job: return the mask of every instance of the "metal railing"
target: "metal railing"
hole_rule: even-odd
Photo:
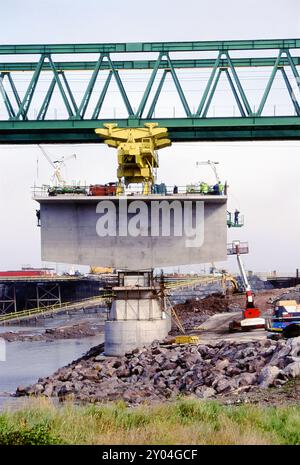
[[[230,227],[240,227],[244,226],[244,215],[239,215],[236,221],[233,214],[235,213],[227,212],[227,225]]]
[[[19,311],[5,314],[0,316],[0,324],[7,322],[5,321],[18,320],[48,314],[57,313],[61,311],[67,310],[71,310],[80,309],[90,303],[94,304],[107,301],[113,294],[107,294],[102,296],[96,296],[88,298],[73,302],[67,302],[60,304],[56,304],[48,306],[26,310]]]
[[[237,253],[237,247],[238,249],[239,254],[248,254],[249,252],[249,247],[247,242],[240,242],[237,244],[233,243],[227,244],[227,255],[236,255]]]
[[[182,287],[188,287],[194,285],[204,285],[211,284],[219,282],[222,284],[224,281],[228,281],[232,282],[233,276],[231,275],[221,275],[219,276],[208,276],[198,277],[187,279],[181,279],[177,281],[166,283],[165,282],[165,287],[168,289],[176,289]]]
[[[142,183],[138,185],[133,185],[128,188],[125,188],[123,193],[119,196],[134,196],[136,195],[148,197],[150,195],[152,196],[171,195],[175,197],[179,195],[195,195],[204,197],[213,195],[214,196],[219,195],[226,196],[226,193],[218,194],[213,191],[205,193],[200,192],[200,185],[194,184],[192,189],[191,185],[180,186],[176,186],[177,189],[174,190],[175,186],[168,186],[160,187],[158,191],[154,191],[147,195],[143,194],[143,188]],[[89,196],[90,185],[84,185],[80,186],[76,185],[66,185],[65,188],[71,190],[76,187],[80,187],[80,190],[84,190],[86,192],[74,192],[58,193],[53,196],[58,197],[62,196],[70,198],[75,198]],[[36,186],[32,187],[32,194],[34,198],[45,197],[51,197],[49,194],[49,190],[50,186],[45,185],[43,186]]]

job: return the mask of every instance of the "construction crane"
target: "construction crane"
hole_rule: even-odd
[[[241,278],[243,287],[245,291],[246,295],[246,304],[245,308],[242,313],[243,318],[240,322],[235,320],[230,323],[229,328],[232,331],[239,329],[246,331],[252,329],[265,328],[265,319],[261,317],[261,313],[259,309],[255,306],[253,293],[247,276],[241,256],[242,253],[249,253],[248,244],[241,244],[240,241],[233,241],[232,244],[228,250],[230,255],[236,255]]]
[[[238,215],[236,220],[235,217],[235,212],[237,212],[237,210],[233,213],[227,211],[227,225],[229,228],[232,227],[240,227],[244,226],[244,216],[239,217]],[[216,165],[220,163],[215,161],[208,160],[206,161],[195,162],[197,166],[202,165],[209,165],[212,169],[214,173],[216,180],[217,184],[221,183],[220,178],[217,171]],[[226,181],[225,183],[225,188],[224,192],[226,196],[227,190],[228,186]]]
[[[103,138],[105,143],[109,146],[117,149],[118,161],[118,171],[117,169],[118,184],[116,194],[120,196],[123,192],[122,179],[127,187],[132,183],[140,183],[143,187],[143,194],[147,195],[151,193],[155,180],[155,171],[158,166],[158,159],[157,150],[167,147],[171,145],[171,141],[168,136],[168,129],[159,127],[157,123],[144,123],[144,127],[132,128],[119,128],[116,124],[108,123],[102,128],[95,129],[96,134]]]
[[[217,183],[219,183],[221,182],[216,168],[216,165],[220,163],[209,160],[206,161],[204,161],[196,162],[196,166],[205,165],[209,165],[212,169],[216,178]]]
[[[73,154],[67,157],[62,157],[59,159],[52,161],[50,157],[45,150],[41,145],[37,145],[43,154],[54,170],[54,172],[51,178],[51,182],[56,184],[57,185],[62,187],[66,185],[66,182],[62,175],[61,170],[61,168],[65,165],[65,161],[74,158],[76,159],[76,154]]]

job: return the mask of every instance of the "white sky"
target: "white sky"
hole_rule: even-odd
[[[300,2],[296,0],[215,1],[210,3],[195,0],[139,2],[135,0],[109,2],[98,0],[81,1],[55,0],[50,1],[36,0],[12,0],[1,4],[0,44],[36,43],[126,42],[286,38],[300,37]],[[229,209],[238,208],[245,216],[245,228],[229,232],[227,240],[237,239],[249,241],[251,252],[245,260],[247,268],[262,271],[274,270],[291,271],[300,266],[300,141],[284,142],[210,143],[174,144],[160,153],[159,180],[171,185],[183,185],[211,175],[208,169],[199,174],[195,161],[211,159],[219,161],[219,175],[230,184]],[[1,217],[0,240],[0,269],[13,269],[25,264],[40,265],[40,239],[35,217],[35,204],[31,199],[30,188],[35,180],[39,184],[49,182],[51,170],[35,146],[10,147],[0,146],[0,209]],[[48,152],[55,157],[77,152],[77,160],[68,162],[67,173],[69,180],[78,179],[100,183],[115,179],[117,163],[114,151],[101,145],[83,146],[48,146]],[[258,101],[270,71],[260,72],[241,71],[240,76],[252,106]],[[208,73],[207,69],[198,74],[178,73],[191,106],[198,106],[199,89],[203,89]],[[291,108],[282,81],[278,78],[267,102],[266,114],[288,114]],[[221,85],[210,110],[216,115],[238,113],[225,81]],[[160,102],[160,113],[165,116],[175,108],[176,115],[181,115],[181,110],[171,83],[166,83],[166,91]],[[137,73],[124,75],[124,83],[128,92],[132,91],[133,107],[137,102],[146,83]],[[112,85],[112,93],[103,108],[122,116],[122,106]],[[71,85],[78,102],[83,91],[82,81],[88,76],[82,73],[75,78],[70,76]],[[15,77],[20,93],[25,89],[28,77],[20,73]],[[57,98],[48,115],[62,114],[62,106]],[[46,83],[40,83],[36,104],[46,89]],[[4,117],[4,108],[0,103],[0,119]],[[228,260],[227,267],[235,269],[235,263]],[[39,161],[39,176],[37,180],[37,157]]]

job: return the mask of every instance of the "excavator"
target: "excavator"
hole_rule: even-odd
[[[255,306],[253,293],[247,276],[241,256],[244,253],[249,253],[248,244],[244,244],[239,241],[233,241],[228,248],[228,255],[236,255],[241,278],[244,290],[245,290],[246,304],[244,309],[242,312],[243,317],[241,321],[233,320],[229,325],[229,330],[233,332],[238,330],[247,331],[255,329],[265,328],[265,319],[261,317],[261,313],[259,309]]]

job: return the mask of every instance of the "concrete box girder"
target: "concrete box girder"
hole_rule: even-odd
[[[143,201],[146,211],[151,212],[155,201],[159,212],[161,212],[159,205],[163,205],[170,209],[170,216],[166,213],[159,213],[159,228],[158,235],[152,235],[153,216],[150,212],[145,227],[140,229],[143,235],[134,236],[130,235],[130,222],[134,220],[135,214],[121,212],[121,197],[91,197],[85,196],[35,197],[41,208],[41,229],[42,259],[46,261],[53,261],[85,265],[109,266],[114,268],[133,270],[189,264],[194,264],[226,260],[227,229],[226,224],[226,206],[227,198],[223,196],[210,196],[187,195],[183,196],[153,196],[145,197],[141,196],[127,197],[127,208],[135,201]],[[98,225],[101,214],[97,213],[102,201],[109,202],[116,210],[117,232],[115,236],[100,237]],[[185,226],[185,209],[191,208],[192,230],[187,230]],[[118,228],[127,220],[128,235],[119,234]],[[174,200],[181,209],[181,217],[174,213],[171,207]],[[181,236],[176,236],[175,229],[179,227],[179,220],[183,222]],[[170,234],[163,235],[162,228],[170,222]],[[195,240],[192,239],[192,232]]]

